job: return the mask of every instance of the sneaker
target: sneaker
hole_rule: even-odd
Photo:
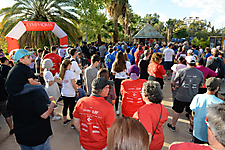
[[[193,129],[189,129],[189,133],[192,134],[193,134]]]
[[[55,116],[51,118],[52,121],[56,121],[61,119],[61,117],[59,116]]]
[[[116,115],[119,115],[120,113],[120,111],[118,109],[116,112]]]
[[[167,125],[170,130],[174,132],[176,131],[176,127],[172,127],[172,124],[168,123]]]
[[[14,134],[15,133],[14,129],[11,129],[9,133],[10,134]]]
[[[72,123],[71,125],[71,129],[74,129],[75,127]]]
[[[67,125],[71,120],[66,120],[68,121],[64,121],[63,124],[63,125]]]

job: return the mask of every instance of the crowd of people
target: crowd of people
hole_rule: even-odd
[[[55,121],[62,119],[62,124],[65,125],[70,124],[71,128],[75,128],[79,133],[79,140],[81,145],[81,149],[94,150],[116,150],[114,149],[123,150],[131,149],[138,150],[148,150],[146,149],[158,150],[162,149],[164,141],[163,125],[166,123],[169,115],[167,108],[162,104],[164,83],[167,79],[171,84],[171,88],[164,90],[171,90],[173,98],[173,108],[172,123],[167,123],[167,127],[174,132],[176,131],[176,124],[181,113],[185,110],[190,123],[189,133],[193,135],[192,143],[173,143],[169,149],[174,150],[183,148],[190,149],[225,149],[225,134],[224,130],[225,105],[222,99],[218,98],[218,92],[225,76],[225,54],[220,46],[211,49],[207,46],[204,51],[201,47],[195,46],[191,42],[175,43],[150,43],[147,41],[137,44],[120,42],[114,44],[110,44],[102,42],[100,46],[94,43],[88,44],[84,41],[81,47],[78,43],[76,47],[70,46],[66,49],[61,48],[57,45],[47,48],[35,50],[27,46],[23,49],[17,50],[9,60],[5,56],[2,50],[0,52],[0,90],[1,94],[0,103],[0,112],[4,117],[10,129],[9,134],[15,133],[16,139],[22,150],[29,149],[51,149],[49,138],[53,133],[51,127],[50,120]],[[53,111],[58,108],[57,102],[63,100],[62,118],[59,114]],[[121,112],[119,108],[119,101],[122,101]],[[69,120],[67,114],[69,108]],[[9,64],[10,60],[14,62]],[[200,144],[209,144],[204,146]]]

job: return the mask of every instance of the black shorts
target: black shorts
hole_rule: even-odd
[[[102,57],[101,60],[101,62],[104,62],[104,57]]]
[[[185,107],[186,113],[187,111],[190,115],[192,111],[191,112],[190,106],[191,102],[184,102],[180,101],[175,98],[174,103],[172,108],[175,112],[180,113],[182,113]]]
[[[173,62],[167,62],[169,61],[166,62],[165,60],[164,65],[164,69],[167,70],[171,70],[171,68],[173,64]]]

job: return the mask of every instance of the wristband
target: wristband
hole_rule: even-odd
[[[53,102],[55,104],[57,103],[54,101],[50,101]]]

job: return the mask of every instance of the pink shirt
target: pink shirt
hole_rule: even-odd
[[[217,75],[217,73],[216,73],[212,70],[208,68],[201,65],[202,66],[196,66],[195,68],[202,72],[204,76],[204,83],[206,81],[206,77],[216,77]],[[206,87],[205,83],[203,87],[200,88],[206,88]]]

